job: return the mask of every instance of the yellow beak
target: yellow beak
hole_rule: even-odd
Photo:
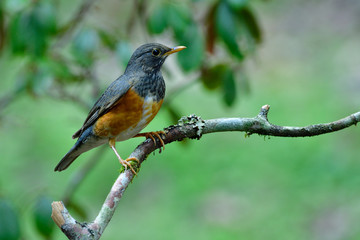
[[[169,51],[163,54],[166,56],[167,56],[180,51],[185,49],[187,47],[183,46],[176,46],[178,47],[174,47]]]

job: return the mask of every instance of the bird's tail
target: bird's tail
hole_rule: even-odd
[[[79,149],[77,145],[78,145],[79,141],[76,142],[76,143],[70,150],[61,160],[57,165],[54,170],[55,171],[62,171],[66,169],[82,152],[79,152],[78,149]]]
[[[95,136],[92,132],[92,127],[90,127],[83,132],[75,144],[69,151],[61,160],[57,165],[54,170],[55,171],[62,171],[66,169],[79,155],[106,142],[106,140],[100,139]]]

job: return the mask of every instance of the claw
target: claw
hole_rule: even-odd
[[[130,161],[134,161],[138,162],[139,165],[140,163],[140,161],[136,158],[135,157],[129,158],[125,160],[122,159],[118,153],[115,147],[115,139],[111,138],[113,139],[109,139],[109,144],[112,149],[116,155],[121,165],[126,169],[129,167],[133,174],[137,176],[137,174],[136,172],[129,162]]]
[[[119,159],[120,164],[125,167],[126,170],[128,166],[129,167],[133,174],[137,176],[137,174],[133,167],[131,166],[130,161],[134,161],[138,162],[139,165],[140,163],[140,162],[137,158],[133,157],[134,158],[129,158],[125,160]]]
[[[134,136],[135,137],[146,137],[148,140],[148,138],[152,139],[152,142],[153,140],[155,147],[156,145],[156,141],[155,137],[159,140],[160,144],[164,151],[165,149],[165,144],[161,136],[161,135],[165,135],[167,134],[163,131],[155,131],[157,132],[152,132],[140,133]],[[161,152],[161,147],[160,150]]]

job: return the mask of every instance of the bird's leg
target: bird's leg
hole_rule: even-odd
[[[146,137],[148,140],[148,138],[152,139],[155,145],[156,145],[156,143],[155,136],[158,140],[159,139],[161,147],[163,147],[163,150],[165,150],[165,144],[161,136],[161,135],[165,135],[165,132],[163,131],[155,131],[157,132],[152,132],[140,133],[134,136],[135,137]]]
[[[135,161],[139,163],[140,163],[138,159],[134,157],[133,158],[129,158],[125,160],[122,159],[118,153],[115,147],[115,138],[110,138],[109,140],[109,144],[112,149],[115,153],[117,157],[118,158],[121,165],[125,167],[126,170],[128,166],[132,172],[136,175],[137,175],[136,171],[133,168],[129,162],[130,161]]]

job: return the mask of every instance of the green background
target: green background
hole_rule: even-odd
[[[199,140],[190,140],[184,144],[177,142],[167,145],[164,153],[152,155],[142,164],[141,170],[125,193],[102,239],[352,239],[360,239],[360,190],[359,127],[351,127],[342,131],[312,138],[285,138],[256,136],[245,138],[243,132],[207,134]],[[204,119],[224,117],[251,117],[257,115],[262,105],[270,103],[269,121],[277,125],[300,126],[334,121],[359,110],[360,64],[360,4],[355,0],[292,1],[255,1],[251,3],[257,14],[264,36],[263,42],[241,65],[247,81],[236,81],[237,97],[232,107],[227,107],[218,91],[207,90],[198,80],[172,98],[171,105],[182,115],[196,114]],[[0,197],[12,206],[19,220],[21,239],[42,239],[35,228],[34,209],[40,195],[49,200],[61,200],[71,178],[99,150],[93,150],[84,154],[67,170],[61,173],[53,172],[53,168],[74,143],[70,136],[81,126],[88,110],[70,101],[64,101],[43,95],[22,94],[1,112],[0,135]],[[70,213],[80,221],[90,221],[94,219],[119,172],[119,164],[111,150],[106,148],[105,153],[77,189],[73,199],[87,214],[86,220],[70,209]],[[105,26],[110,31],[121,32],[125,11],[117,1],[98,1],[82,24],[89,26]],[[0,95],[5,95],[14,85],[17,70],[21,68],[27,56],[13,57],[6,51],[0,55]],[[95,66],[102,90],[124,70],[123,66],[117,63],[110,52],[98,55]],[[177,58],[171,56],[165,64],[165,76],[169,91],[181,81],[198,78],[198,71],[184,73],[178,65]],[[167,45],[178,45],[168,34],[150,35],[136,26],[134,40],[129,39],[131,51],[144,42],[161,42]],[[159,130],[174,123],[166,110],[162,110],[144,131]],[[116,144],[122,157],[127,157],[142,139],[136,138]],[[66,18],[81,1],[64,1],[59,7],[59,21]],[[69,86],[70,91],[77,92],[82,99],[90,99],[86,83]],[[66,239],[61,231],[55,227],[49,239]],[[201,12],[202,1],[192,3]]]

